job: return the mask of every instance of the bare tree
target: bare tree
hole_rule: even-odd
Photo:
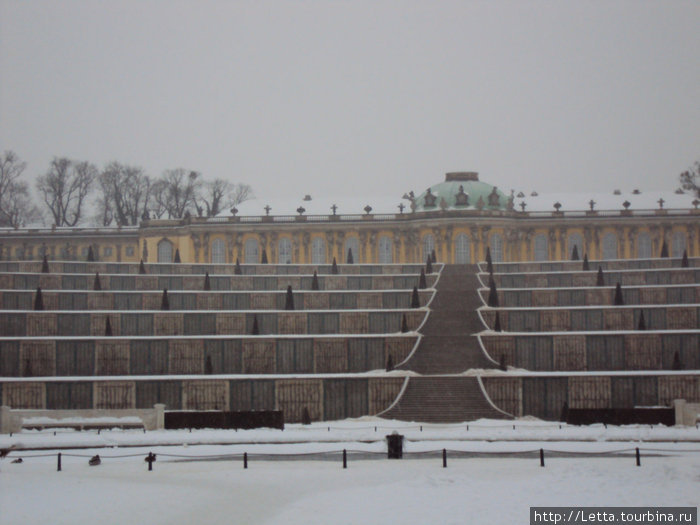
[[[154,183],[153,196],[155,207],[156,216],[159,217],[167,212],[168,218],[180,218],[184,217],[186,213],[196,209],[196,197],[201,185],[200,174],[194,171],[189,171],[182,168],[166,170],[161,178]]]
[[[46,174],[37,179],[37,188],[53,219],[55,226],[74,226],[81,221],[85,200],[89,193],[98,174],[97,168],[92,164],[86,161],[77,162],[64,158],[54,158]]]
[[[39,211],[31,201],[28,184],[24,181],[18,180],[26,168],[26,163],[20,160],[18,156],[12,151],[5,151],[0,157],[0,226],[7,226],[18,228],[30,223],[39,221],[41,217]]]
[[[700,198],[700,161],[696,161],[695,164],[686,171],[680,174],[680,181],[683,189],[694,191],[696,198]]]
[[[101,193],[98,205],[103,225],[109,225],[114,221],[119,225],[136,225],[147,210],[151,191],[152,181],[139,167],[124,165],[117,162],[111,162],[98,177]]]
[[[203,187],[197,196],[195,204],[198,215],[202,216],[205,212],[207,217],[212,217],[217,215],[222,211],[239,204],[253,197],[251,186],[240,183],[235,185],[222,179],[215,179],[217,180],[204,182]]]

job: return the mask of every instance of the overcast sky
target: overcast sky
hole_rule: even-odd
[[[113,160],[142,166],[152,176],[175,166],[200,171],[205,177],[250,183],[260,198],[311,193],[321,195],[400,195],[411,188],[418,193],[450,171],[479,171],[480,178],[501,188],[546,191],[606,191],[616,188],[675,189],[679,173],[700,159],[700,8],[699,0],[646,2],[641,0],[588,2],[358,1],[78,1],[0,0],[0,150],[12,149],[28,163],[27,175],[43,173],[54,155],[92,161],[100,167]]]

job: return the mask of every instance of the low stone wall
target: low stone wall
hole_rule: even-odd
[[[685,399],[676,399],[673,403],[675,411],[675,421],[677,426],[695,426],[700,419],[700,402],[692,403],[687,402]]]

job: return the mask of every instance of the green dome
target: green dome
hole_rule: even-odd
[[[433,185],[415,199],[415,212],[424,212],[442,210],[473,210],[477,209],[492,210],[507,210],[508,197],[495,186],[478,180],[478,172],[456,172],[447,174],[444,182]]]

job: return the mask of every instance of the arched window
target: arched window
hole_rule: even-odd
[[[548,240],[546,235],[541,233],[534,236],[534,261],[546,261],[549,259],[548,248]]]
[[[675,258],[681,258],[683,255],[683,253],[686,249],[686,235],[682,232],[675,232],[672,237],[671,256]]]
[[[492,262],[503,262],[503,242],[502,238],[500,234],[493,234],[490,238],[490,251]]]
[[[345,239],[345,245],[344,254],[345,262],[348,263],[348,252],[351,251],[352,255],[352,262],[356,263],[360,263],[359,239],[356,237],[352,236]]]
[[[312,264],[325,264],[326,262],[325,240],[321,237],[315,237],[312,242]]]
[[[583,238],[581,234],[577,233],[572,233],[568,238],[567,244],[568,258],[572,259],[574,248],[575,246],[578,253],[579,259],[582,259],[584,255],[583,248]]]
[[[650,234],[645,232],[643,232],[638,235],[637,240],[637,258],[652,258],[652,244]]]
[[[393,262],[393,243],[392,239],[388,236],[381,236],[378,241],[379,255],[379,264],[389,264]]]
[[[455,263],[460,264],[471,264],[470,239],[465,233],[461,233],[456,236],[455,241]]]
[[[173,260],[173,243],[166,239],[162,239],[157,246],[157,261],[160,263],[171,263]]]
[[[278,264],[290,264],[292,260],[292,244],[290,238],[284,237],[278,240]]]
[[[244,262],[247,264],[256,264],[260,262],[259,255],[259,244],[257,239],[253,238],[246,239],[245,245]]]
[[[609,232],[604,235],[602,241],[602,259],[614,259],[618,258],[618,242],[616,233]]]
[[[217,238],[212,241],[211,248],[211,262],[214,264],[226,264],[225,242],[221,239]]]
[[[430,256],[435,248],[435,240],[433,234],[427,234],[423,237],[423,241],[422,262],[427,261],[428,256]]]

